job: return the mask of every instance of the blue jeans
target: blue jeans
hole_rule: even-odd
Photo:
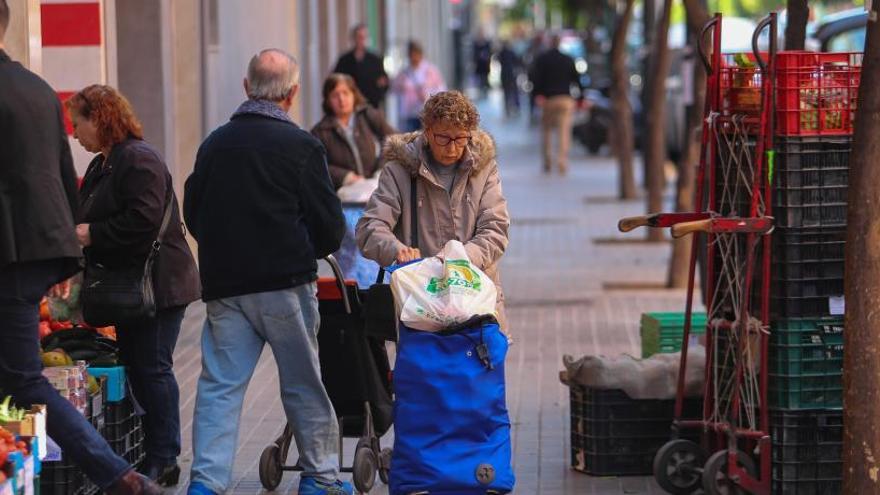
[[[328,482],[336,481],[339,472],[338,455],[339,429],[334,410],[321,379],[317,338],[319,319],[316,283],[309,283],[290,289],[252,294],[209,301],[202,337],[202,367],[194,413],[192,482],[200,482],[216,493],[223,493],[230,485],[244,395],[265,344],[269,344],[278,367],[282,401],[299,453],[299,466],[303,468],[303,476],[313,476]]]
[[[46,404],[48,433],[63,450],[63,455],[78,465],[93,482],[104,490],[131,468],[125,460],[115,454],[107,443],[75,408],[55,390],[43,376],[38,335],[39,315],[38,304],[51,285],[59,281],[61,261],[43,261],[11,265],[0,269],[0,388],[5,394],[10,394],[18,406],[27,407],[33,404]]]
[[[146,451],[148,464],[163,466],[175,463],[180,452],[179,390],[173,370],[173,355],[185,310],[185,306],[160,310],[155,318],[117,324],[117,337],[121,358],[126,367],[135,397],[146,413],[143,419]]]

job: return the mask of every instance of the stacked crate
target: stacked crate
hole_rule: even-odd
[[[840,493],[842,477],[842,403],[844,258],[849,164],[861,55],[838,53],[781,52],[777,57],[776,104],[776,135],[771,167],[773,182],[772,214],[777,228],[772,234],[771,317],[769,376],[769,396],[773,445],[773,493],[811,495]]]
[[[633,399],[621,389],[601,389],[570,383],[571,432],[571,465],[575,470],[595,476],[651,475],[653,459],[656,453],[669,439],[675,400]],[[694,419],[702,416],[702,398],[685,399],[683,418]],[[682,438],[699,441],[699,433],[690,429]]]

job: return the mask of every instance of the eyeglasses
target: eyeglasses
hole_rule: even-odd
[[[465,136],[454,137],[441,134],[432,133],[434,140],[436,144],[443,147],[448,146],[454,142],[457,147],[463,147],[470,143],[473,137],[469,135]]]

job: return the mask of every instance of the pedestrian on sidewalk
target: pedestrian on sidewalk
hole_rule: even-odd
[[[162,492],[159,486],[133,469],[126,461],[116,454],[89,422],[43,377],[38,334],[40,300],[53,287],[54,293],[67,297],[70,282],[63,282],[80,270],[82,251],[78,243],[74,224],[77,205],[76,174],[62,118],[62,109],[56,93],[46,82],[11,59],[4,50],[3,39],[10,21],[10,10],[5,0],[0,1],[0,147],[0,292],[0,395],[10,394],[18,407],[46,404],[48,433],[63,450],[65,458],[79,467],[97,486],[110,495],[157,495]]]
[[[490,87],[489,78],[491,70],[491,59],[493,55],[492,42],[486,38],[482,29],[479,29],[472,46],[472,61],[474,65],[474,73],[477,84],[479,90],[480,98],[487,98]]]
[[[199,379],[193,424],[193,462],[188,494],[221,494],[230,487],[245,391],[264,347],[268,342],[278,367],[282,403],[299,452],[299,466],[303,469],[298,490],[299,495],[351,495],[352,485],[339,481],[338,448],[340,433],[334,410],[321,379],[318,352],[317,260],[339,249],[345,226],[341,208],[328,173],[325,150],[318,140],[292,122],[288,114],[299,88],[299,67],[294,57],[278,49],[266,49],[251,59],[244,85],[248,98],[233,114],[230,121],[212,132],[199,148],[193,173],[185,185],[184,214],[188,229],[198,241],[203,293],[207,314],[202,335],[202,372]]]
[[[321,141],[327,152],[327,158],[330,175],[336,189],[373,176],[379,171],[381,164],[381,147],[386,138],[396,132],[387,122],[380,112],[367,105],[354,80],[346,74],[334,73],[325,80],[322,92],[324,116],[322,120],[311,129],[312,134]]]
[[[422,46],[417,41],[409,41],[407,47],[408,56],[410,64],[398,74],[392,85],[399,98],[400,128],[405,132],[411,132],[419,130],[421,126],[419,115],[425,103],[431,95],[445,90],[446,86],[440,71],[432,64],[425,60]]]
[[[560,40],[559,34],[554,34],[551,39],[551,48],[537,57],[533,68],[535,104],[542,109],[541,128],[543,155],[543,171],[550,174],[555,163],[561,175],[567,174],[569,145],[571,140],[573,113],[576,107],[583,107],[584,88],[582,84],[573,59],[559,50]],[[574,99],[571,94],[572,86],[578,87],[578,100]],[[558,134],[558,145],[554,154],[553,134]]]
[[[385,71],[382,58],[367,49],[369,34],[367,26],[362,23],[352,27],[351,33],[353,48],[339,58],[333,72],[347,74],[353,78],[358,88],[372,107],[381,111],[383,107],[386,93],[389,87],[389,79]]]
[[[179,410],[179,389],[173,370],[173,354],[187,305],[199,298],[200,289],[197,269],[183,230],[170,172],[157,150],[143,140],[142,127],[126,97],[110,86],[91,85],[69,97],[65,105],[70,113],[75,137],[86,150],[96,154],[86,171],[80,191],[76,230],[79,243],[83,246],[88,267],[98,264],[109,267],[143,267],[157,240],[161,244],[154,265],[153,283],[157,312],[154,317],[114,322],[121,361],[125,365],[134,395],[146,413],[143,419],[145,438],[146,461],[141,471],[162,486],[177,485],[180,470],[176,462],[181,449]],[[166,214],[170,215],[165,232],[157,239]]]
[[[456,239],[464,243],[470,261],[492,278],[498,288],[497,313],[501,328],[507,330],[498,264],[507,247],[510,219],[497,165],[494,141],[489,134],[479,128],[479,115],[473,103],[458,90],[437,93],[427,101],[421,115],[424,130],[390,137],[384,149],[386,164],[377,188],[368,203],[365,212],[356,229],[358,245],[365,256],[383,266],[436,255],[450,239]],[[413,201],[417,201],[418,245],[413,245],[411,210]],[[411,196],[414,185],[417,197]]]
[[[504,96],[505,116],[510,117],[519,115],[520,109],[520,99],[518,82],[518,78],[523,66],[522,61],[511,46],[510,41],[504,40],[500,51],[497,56],[499,64],[501,68],[501,80]]]

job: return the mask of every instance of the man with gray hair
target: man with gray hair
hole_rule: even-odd
[[[282,403],[299,452],[299,466],[303,469],[298,494],[303,495],[351,495],[352,485],[338,481],[338,443],[340,433],[335,413],[321,379],[318,352],[317,260],[339,249],[346,224],[327,169],[325,150],[318,140],[292,122],[288,114],[298,90],[299,69],[294,58],[281,50],[267,49],[252,58],[244,84],[248,99],[233,114],[230,121],[210,134],[199,149],[193,173],[185,184],[184,215],[188,228],[198,242],[201,278],[207,313],[202,335],[202,372],[199,379],[193,426],[193,460],[189,495],[221,494],[230,487],[240,417],[246,388],[266,343],[271,349],[278,367]]]

